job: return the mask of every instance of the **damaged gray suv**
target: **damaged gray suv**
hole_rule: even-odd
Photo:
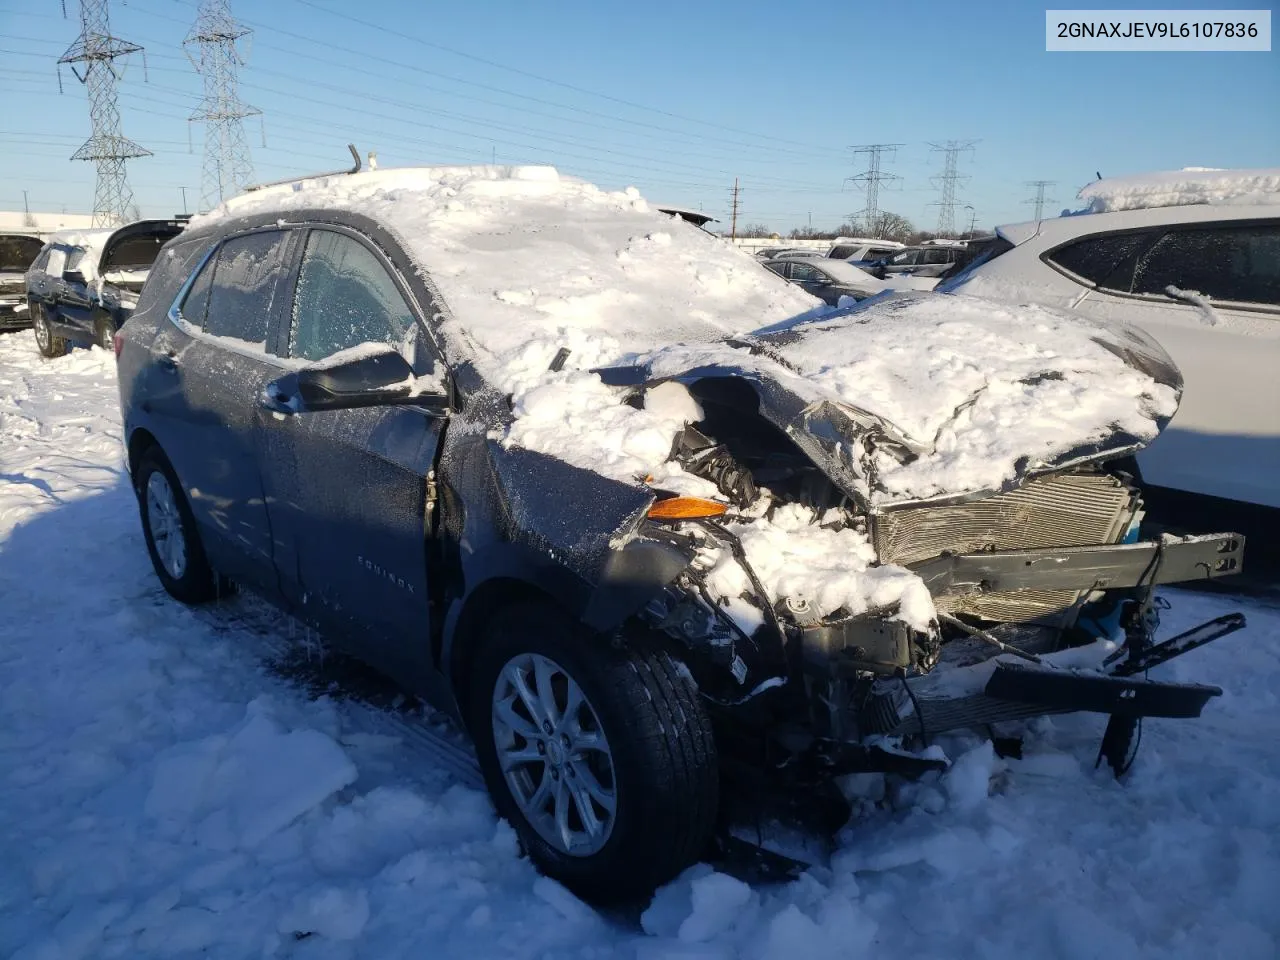
[[[1235,614],[1159,641],[1154,587],[1239,571],[1244,544],[1237,534],[1141,540],[1142,498],[1126,466],[1176,412],[1182,380],[1150,338],[1044,308],[1001,306],[974,298],[882,295],[841,310],[827,307],[713,236],[662,216],[633,191],[612,194],[544,167],[386,170],[320,177],[253,191],[198,219],[165,247],[116,346],[127,453],[148,552],[167,592],[188,604],[212,600],[232,581],[263,595],[457,718],[469,733],[494,802],[541,869],[593,901],[641,896],[730,841],[741,800],[763,786],[839,806],[833,777],[863,770],[915,775],[944,763],[917,748],[933,734],[1079,710],[1110,716],[1100,753],[1120,772],[1130,762],[1141,717],[1196,717],[1218,688],[1146,679],[1146,670],[1244,625]]]

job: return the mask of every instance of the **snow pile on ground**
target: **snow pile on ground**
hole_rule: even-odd
[[[289,625],[242,597],[194,611],[168,600],[151,571],[120,460],[116,391],[110,355],[94,349],[43,362],[26,332],[0,338],[0,823],[0,956],[26,960],[100,958],[497,958],[832,960],[883,954],[913,957],[1158,957],[1272,960],[1280,949],[1280,918],[1273,905],[1280,860],[1280,607],[1253,601],[1248,631],[1187,655],[1154,675],[1218,684],[1226,690],[1199,721],[1148,721],[1138,762],[1124,784],[1092,768],[1103,719],[1089,716],[1044,719],[1031,726],[1022,760],[1000,760],[980,741],[944,741],[952,768],[913,784],[858,784],[864,814],[841,833],[833,859],[791,883],[753,886],[698,865],[632,912],[600,915],[533,870],[482,794],[423,750],[400,715],[309,693],[266,666],[289,641]],[[1163,637],[1240,605],[1234,598],[1170,591]]]
[[[1077,196],[1087,203],[1089,212],[1097,213],[1196,204],[1280,205],[1280,168],[1225,169],[1189,168],[1181,170],[1102,179],[1082,187]]]

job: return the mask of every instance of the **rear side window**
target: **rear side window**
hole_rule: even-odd
[[[828,254],[828,258],[847,259],[855,255],[861,248],[858,246],[843,245],[834,247]]]
[[[272,230],[233,238],[223,243],[216,255],[203,328],[210,335],[235,339],[265,352],[265,344],[281,273],[286,232]]]
[[[803,263],[793,262],[790,266],[790,279],[803,282],[818,281],[825,280],[826,276],[818,269],[808,264]]]
[[[372,251],[351,236],[333,231],[315,229],[310,232],[299,273],[293,306],[289,356],[315,361],[352,346],[368,342],[401,346],[414,322],[413,314],[389,272]]]
[[[952,262],[954,256],[954,252],[946,248],[935,248],[926,249],[923,253],[923,263],[926,265],[937,265],[946,264]]]
[[[1280,224],[1174,230],[1167,233],[1140,258],[1136,267],[1132,292],[1146,294],[1164,294],[1167,287],[1196,292],[1217,300],[1280,306]]]
[[[85,248],[77,247],[71,249],[67,256],[64,268],[65,271],[81,270],[87,252]]]
[[[49,276],[54,277],[60,277],[64,270],[67,259],[67,248],[62,246],[52,248],[47,258],[46,271]]]
[[[1050,253],[1047,259],[1052,263],[1098,286],[1129,292],[1138,253],[1150,242],[1150,233],[1131,233],[1089,237],[1070,244]]]
[[[204,328],[210,292],[217,258],[212,256],[204,264],[180,306],[180,312],[183,319],[194,326]]]

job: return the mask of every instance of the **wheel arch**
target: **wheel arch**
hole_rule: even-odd
[[[126,447],[128,468],[131,477],[135,477],[138,464],[147,450],[153,447],[158,448],[163,455],[163,449],[153,434],[144,427],[136,427],[130,432]]]

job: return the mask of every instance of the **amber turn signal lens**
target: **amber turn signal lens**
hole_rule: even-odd
[[[702,498],[677,496],[655,502],[648,511],[649,518],[659,520],[674,520],[716,517],[726,514],[727,505]]]

